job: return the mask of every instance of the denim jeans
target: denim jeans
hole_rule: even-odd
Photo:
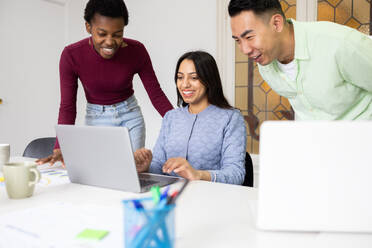
[[[132,146],[133,152],[140,148],[145,147],[145,125],[143,116],[140,108],[134,95],[125,101],[112,105],[103,105],[93,104],[87,103],[86,111],[85,124],[91,126],[122,126],[128,128]]]

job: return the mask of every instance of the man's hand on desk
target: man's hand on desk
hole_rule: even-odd
[[[53,154],[45,158],[41,158],[37,160],[36,159],[36,163],[41,164],[49,163],[51,165],[58,161],[61,161],[63,167],[65,168],[65,166],[62,154],[60,149],[54,149],[53,152]]]
[[[152,151],[145,148],[140,148],[134,152],[134,157],[138,173],[139,172],[147,172],[151,163],[152,159]]]

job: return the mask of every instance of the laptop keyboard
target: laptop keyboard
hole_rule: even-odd
[[[145,187],[150,185],[157,184],[158,182],[158,181],[147,179],[140,179],[140,181],[141,187]]]

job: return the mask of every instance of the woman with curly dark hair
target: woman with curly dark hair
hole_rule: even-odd
[[[58,120],[58,124],[74,124],[76,116],[76,98],[79,78],[84,89],[87,102],[85,123],[89,125],[124,126],[129,129],[133,151],[145,146],[145,126],[143,117],[134,94],[132,81],[135,74],[139,75],[153,105],[163,117],[168,110],[173,108],[160,86],[153,69],[150,58],[143,44],[135,40],[123,38],[124,29],[128,22],[128,13],[124,0],[90,0],[86,5],[84,17],[87,32],[92,36],[67,46],[63,51],[60,60],[60,78],[61,100]],[[53,163],[57,161],[64,161],[57,141],[52,156],[38,160],[39,163]]]

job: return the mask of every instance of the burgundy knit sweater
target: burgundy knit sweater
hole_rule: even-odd
[[[124,44],[115,54],[111,59],[103,59],[94,49],[93,44],[90,38],[87,38],[66,47],[62,53],[59,66],[60,72],[60,80],[61,100],[58,120],[58,124],[74,124],[76,117],[76,100],[78,85],[78,78],[81,81],[85,94],[88,103],[104,105],[110,105],[124,101],[133,95],[133,76],[138,73],[153,105],[163,117],[167,111],[173,108],[161,88],[154,72],[150,58],[144,45],[137,41],[131,39],[123,38]],[[58,141],[55,148],[59,148]]]

